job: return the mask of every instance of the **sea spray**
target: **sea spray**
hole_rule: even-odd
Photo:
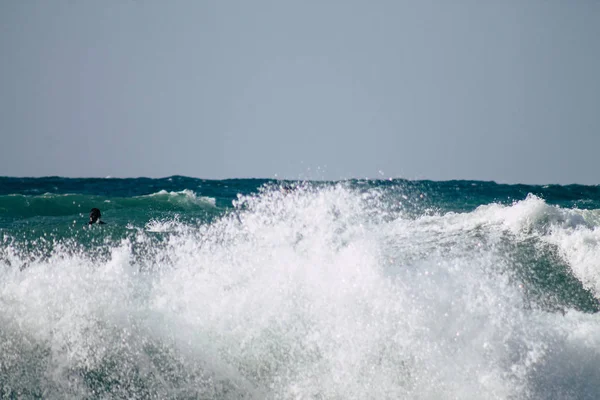
[[[3,230],[0,268],[0,394],[9,397],[40,398],[273,398],[359,399],[406,398],[415,399],[468,398],[482,399],[595,398],[600,391],[600,325],[597,288],[600,273],[592,267],[597,253],[596,211],[559,207],[535,196],[502,202],[483,203],[467,211],[441,204],[435,190],[369,182],[365,184],[329,183],[260,186],[231,199],[231,206],[204,214],[204,205],[167,215],[162,208],[128,222],[129,228],[113,223],[110,211],[102,214],[109,224],[91,229],[76,226],[61,230],[25,235],[11,225]],[[184,189],[168,188],[176,194]]]

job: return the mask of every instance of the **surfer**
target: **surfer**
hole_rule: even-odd
[[[95,223],[101,224],[105,224],[106,223],[100,220],[101,214],[100,210],[97,208],[92,208],[89,217],[89,225],[91,225]]]

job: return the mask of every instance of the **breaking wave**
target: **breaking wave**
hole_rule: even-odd
[[[208,222],[188,221],[175,218],[154,219],[116,239],[91,232],[91,245],[67,238],[54,241],[47,252],[39,255],[5,233],[0,253],[0,395],[10,397],[77,398],[372,399],[399,398],[422,399],[457,398],[490,399],[595,399],[600,391],[600,326],[599,211],[557,207],[533,195],[511,204],[490,203],[465,212],[428,211],[419,213],[402,206],[411,196],[393,196],[381,189],[358,190],[343,184],[299,185],[284,190],[267,185],[256,194],[240,195],[231,210]],[[177,207],[216,205],[188,192],[162,192],[128,201],[175,202]]]

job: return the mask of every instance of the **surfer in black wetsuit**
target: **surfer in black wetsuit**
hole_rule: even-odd
[[[101,214],[100,210],[97,208],[92,208],[89,217],[89,225],[91,225],[95,223],[101,224],[105,224],[106,223],[100,220]]]

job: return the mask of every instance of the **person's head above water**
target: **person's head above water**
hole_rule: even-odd
[[[89,223],[90,225],[97,222],[101,224],[104,222],[100,221],[101,213],[99,209],[97,208],[92,208],[89,217]]]

